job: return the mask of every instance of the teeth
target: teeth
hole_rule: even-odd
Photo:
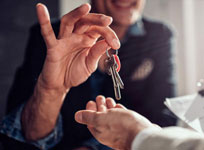
[[[131,3],[124,2],[116,0],[115,3],[117,6],[122,7],[130,7],[131,5]]]

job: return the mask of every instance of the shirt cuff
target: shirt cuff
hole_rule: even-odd
[[[26,140],[24,136],[22,131],[21,120],[21,114],[25,104],[22,104],[20,107],[11,113],[4,117],[0,124],[0,133],[7,135],[9,137],[21,142],[28,143],[33,145],[43,150],[46,150],[53,147],[57,144],[59,143],[63,136],[62,118],[60,114],[56,125],[52,132],[47,136],[46,137],[39,140],[30,142]]]
[[[139,149],[140,145],[144,140],[145,142],[145,138],[146,139],[155,132],[157,132],[163,129],[155,127],[150,127],[148,128],[147,128],[143,130],[136,136],[135,137],[133,141],[131,146],[131,150],[134,150]]]

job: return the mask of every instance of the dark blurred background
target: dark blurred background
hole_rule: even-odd
[[[58,17],[59,13],[59,7],[58,0],[54,0],[50,1],[46,0],[1,0],[0,3],[0,40],[0,118],[1,120],[5,110],[6,100],[7,95],[10,87],[12,83],[16,68],[22,63],[25,49],[29,33],[29,29],[31,25],[37,22],[37,18],[35,9],[35,5],[39,2],[46,4],[49,10],[52,17]]]
[[[31,25],[37,22],[37,18],[35,9],[35,5],[39,2],[45,3],[50,11],[51,17],[59,17],[59,0],[49,0],[51,1],[45,0],[0,0],[0,56],[0,121],[5,113],[6,103],[6,99],[13,80],[16,68],[22,63],[25,49],[29,33],[29,29]]]

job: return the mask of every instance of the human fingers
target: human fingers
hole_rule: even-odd
[[[75,25],[74,30],[73,32],[79,34],[81,34],[85,32],[89,29],[90,26],[107,26],[111,24],[112,22],[112,17],[107,16],[102,14],[90,13],[86,15],[79,20]]]
[[[115,32],[109,27],[102,27],[98,26],[94,26],[90,28],[86,33],[86,35],[93,38],[97,38],[98,36],[99,35],[103,37],[111,48],[114,49],[119,49],[120,47],[120,42]]]
[[[107,109],[105,98],[106,97],[99,95],[101,96],[97,96],[96,99],[97,111],[101,112],[105,112]]]
[[[40,3],[39,2],[36,6],[37,15],[38,19],[41,29],[41,33],[43,37],[45,42],[48,49],[55,46],[57,44],[57,40],[55,36],[54,32],[51,25],[49,13],[46,6]]]
[[[62,17],[60,26],[59,37],[60,38],[64,36],[67,36],[67,34],[72,33],[72,32],[74,28],[75,23],[82,17],[87,14],[88,14],[91,8],[92,7],[88,4],[85,4],[81,5],[81,6],[66,14]]]
[[[90,74],[94,71],[95,71],[98,65],[98,62],[100,58],[105,52],[107,49],[111,49],[110,48],[106,41],[104,40],[100,40],[102,41],[99,41],[89,50],[88,55],[86,54],[87,55],[86,58],[86,64],[88,68],[87,68]]]
[[[97,112],[89,110],[82,110],[75,113],[75,121],[81,124],[84,124],[90,126],[95,126],[96,122],[96,117],[98,117],[97,114]]]
[[[109,97],[110,98],[106,98],[106,105],[108,109],[114,108],[116,105],[115,101],[111,98]]]
[[[97,111],[97,107],[96,102],[92,101],[89,101],[86,105],[86,110],[90,110]]]
[[[116,103],[115,108],[120,108],[126,110],[127,110],[127,108],[121,104],[117,104]]]

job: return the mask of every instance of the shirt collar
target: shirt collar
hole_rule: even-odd
[[[134,36],[132,37],[137,36],[145,36],[146,32],[144,26],[142,16],[139,20],[138,18],[138,21],[134,24],[129,27],[127,32],[125,36],[121,42],[122,44],[126,42],[130,36]]]
[[[129,27],[127,34],[133,36],[144,36],[146,32],[145,31],[145,30],[142,18],[140,18],[137,22]]]

